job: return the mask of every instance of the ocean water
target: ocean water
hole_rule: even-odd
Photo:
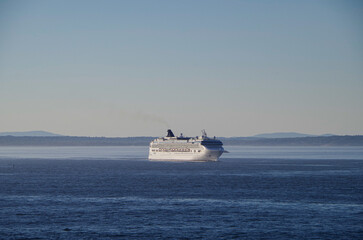
[[[147,148],[143,147],[0,147],[0,239],[363,239],[363,147],[248,147],[224,146],[230,153],[223,155],[219,162],[196,163],[178,162],[147,162]]]

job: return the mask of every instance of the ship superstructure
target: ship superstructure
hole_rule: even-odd
[[[170,129],[167,132],[167,136],[158,138],[151,141],[149,151],[149,160],[169,160],[192,161],[217,161],[218,159],[224,151],[223,144],[221,141],[215,138],[211,138],[207,137],[205,130],[202,131],[202,136],[196,137],[195,138],[189,137],[184,137],[182,133],[179,137],[176,137]]]

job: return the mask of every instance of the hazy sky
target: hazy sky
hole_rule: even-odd
[[[308,0],[304,1],[200,1],[137,1],[0,1],[0,131],[19,131],[42,130],[68,135],[97,136],[155,136],[164,135],[168,126],[178,133],[191,136],[199,135],[201,129],[206,129],[211,136],[246,136],[268,132],[294,131],[315,134],[363,134],[363,1]]]

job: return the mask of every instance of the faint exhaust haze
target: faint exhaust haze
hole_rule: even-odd
[[[146,122],[149,123],[153,123],[164,126],[164,127],[169,128],[170,126],[166,120],[161,117],[155,115],[142,112],[136,112],[131,115],[132,118],[138,121]]]
[[[133,111],[121,110],[120,114],[123,119],[125,119],[125,118],[130,120],[133,122],[137,122],[150,125],[157,126],[165,128],[170,128],[170,124],[163,118],[154,114],[146,113],[142,111]]]

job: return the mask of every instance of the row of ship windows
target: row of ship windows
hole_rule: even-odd
[[[192,150],[187,148],[177,149],[179,148],[165,149],[162,148],[158,149],[152,149],[153,152],[201,152],[201,150]]]
[[[199,145],[192,145],[192,146],[185,144],[186,145],[180,144],[176,145],[175,143],[173,146],[175,148],[197,148],[201,146]],[[150,146],[153,148],[166,148],[168,147],[162,144],[154,144]]]

